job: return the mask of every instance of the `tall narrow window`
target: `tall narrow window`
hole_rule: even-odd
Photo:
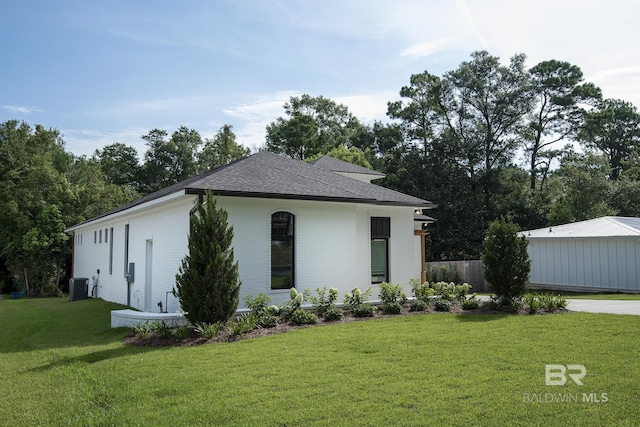
[[[113,272],[113,228],[110,228],[109,245],[109,274],[111,275]],[[106,235],[106,230],[105,233]]]
[[[102,230],[100,230],[99,233],[99,242],[101,245],[102,241]]]
[[[124,247],[124,273],[126,276],[128,272],[129,252],[129,224],[125,225]]]
[[[294,255],[295,219],[293,214],[286,212],[277,212],[271,215],[271,289],[288,289],[295,286],[295,259]]]
[[[390,235],[390,218],[386,217],[371,217],[371,283],[380,283],[389,280],[389,263],[388,242]]]

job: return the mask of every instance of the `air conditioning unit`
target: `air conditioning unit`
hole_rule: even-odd
[[[73,301],[80,300],[88,298],[88,290],[89,278],[73,278],[69,280],[69,301]]]

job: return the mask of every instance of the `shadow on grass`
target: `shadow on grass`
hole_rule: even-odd
[[[456,314],[456,319],[461,322],[468,322],[481,323],[500,320],[511,316],[507,314],[492,314],[486,313],[484,314]]]
[[[121,347],[101,350],[74,357],[55,357],[47,364],[30,369],[29,372],[43,372],[54,368],[66,366],[78,363],[87,364],[91,364],[111,359],[147,353],[153,351],[162,350],[158,347],[151,347],[123,346]]]

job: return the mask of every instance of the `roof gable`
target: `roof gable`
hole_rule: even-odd
[[[361,175],[368,182],[374,179],[379,179],[385,177],[385,174],[379,172],[359,165],[354,164],[326,155],[309,163],[309,164],[353,178],[362,180]]]
[[[607,216],[594,219],[556,226],[548,227],[534,230],[524,231],[521,233],[528,238],[579,238],[602,237],[633,237],[640,236],[640,218],[624,217],[615,217]]]

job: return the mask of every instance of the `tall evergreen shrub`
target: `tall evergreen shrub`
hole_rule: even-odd
[[[189,238],[189,253],[183,259],[179,272],[176,276],[176,288],[174,292],[180,302],[182,309],[186,312],[185,317],[192,323],[200,322],[205,323],[225,322],[233,316],[237,309],[241,284],[239,280],[238,263],[234,259],[234,254],[232,245],[233,233],[233,228],[228,225],[226,210],[216,208],[216,201],[211,192],[207,192],[205,203],[197,206],[197,211],[192,217],[192,226]]]
[[[502,218],[491,223],[486,233],[484,243],[484,252],[482,256],[485,278],[491,285],[493,291],[505,304],[520,297],[526,292],[531,264],[527,250],[528,242],[525,237],[518,235],[519,226]]]

